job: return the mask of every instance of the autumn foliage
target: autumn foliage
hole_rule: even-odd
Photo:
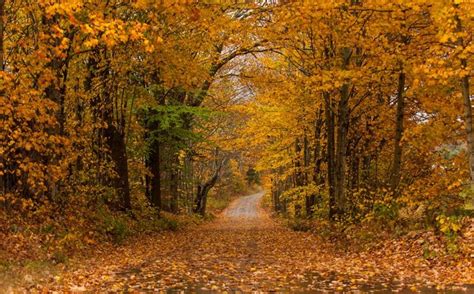
[[[236,37],[241,26],[252,21],[234,18],[235,8],[204,5],[190,6],[148,1],[1,1],[1,33],[0,110],[2,121],[1,134],[0,183],[1,233],[12,238],[28,239],[26,231],[36,234],[46,231],[56,247],[78,247],[104,237],[111,240],[120,239],[136,224],[139,228],[161,229],[161,212],[206,214],[207,195],[212,188],[219,193],[217,199],[244,191],[247,187],[245,177],[249,164],[227,146],[225,126],[233,124],[232,118],[224,113],[232,98],[216,91],[208,101],[212,87],[221,76],[233,59],[259,48],[249,36]],[[7,258],[14,256],[16,240],[5,243]],[[35,255],[27,245],[19,251]],[[221,185],[218,179],[224,179],[228,186]]]
[[[105,240],[119,243],[132,233],[176,228],[182,219],[192,222],[190,215],[206,216],[209,207],[225,206],[230,197],[262,183],[274,212],[292,220],[296,229],[332,230],[336,235],[355,226],[368,230],[384,228],[392,233],[414,229],[432,229],[446,240],[448,254],[467,254],[456,241],[467,224],[474,205],[474,139],[471,84],[474,60],[474,5],[468,0],[395,0],[273,1],[221,1],[196,1],[192,4],[178,1],[74,0],[0,0],[0,238],[0,258],[12,259],[41,254],[60,261],[68,252],[82,250]]]
[[[357,222],[376,218],[397,220],[404,218],[435,222],[436,216],[460,213],[466,203],[472,202],[471,175],[472,131],[471,96],[469,89],[473,53],[472,32],[472,5],[453,1],[335,1],[322,4],[306,5],[290,3],[273,8],[271,16],[272,24],[263,34],[273,50],[259,58],[244,70],[255,78],[250,81],[255,97],[243,111],[250,117],[242,134],[253,138],[252,143],[262,151],[259,169],[268,171],[268,186],[271,190],[274,208],[298,216],[319,217]]]

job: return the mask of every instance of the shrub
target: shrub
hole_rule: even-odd
[[[165,230],[176,231],[179,229],[180,225],[178,221],[179,220],[164,217],[159,220],[160,228]]]
[[[446,248],[449,254],[454,254],[459,251],[458,242],[459,231],[461,230],[462,225],[463,217],[454,215],[450,216],[440,215],[436,217],[438,230],[443,233],[446,239]]]
[[[288,222],[288,225],[292,230],[297,231],[301,231],[306,232],[311,230],[312,228],[311,221],[303,219],[298,218],[294,218]]]
[[[129,229],[125,220],[118,216],[108,215],[104,217],[103,222],[103,230],[106,235],[110,237],[113,242],[117,244],[121,244],[126,238],[129,234]]]

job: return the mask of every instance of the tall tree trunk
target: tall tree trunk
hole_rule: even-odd
[[[295,141],[295,174],[294,172],[295,180],[295,187],[300,187],[304,185],[304,180],[302,170],[301,160],[300,156],[301,150],[301,144],[299,139],[298,137]],[[295,215],[296,217],[300,217],[302,208],[298,201],[295,205]]]
[[[365,127],[366,138],[363,146],[364,154],[362,158],[362,166],[360,176],[363,188],[369,188],[371,181],[371,165],[373,154],[371,154],[369,147],[371,143],[371,138],[373,138],[374,134],[372,127],[371,121],[375,119],[373,116],[369,116],[366,122]]]
[[[158,140],[152,140],[149,147],[149,152],[148,156],[146,160],[146,167],[150,170],[151,176],[146,178],[148,182],[149,188],[148,194],[151,204],[159,210],[161,210],[162,205],[161,200],[161,177],[160,162],[161,164],[160,157],[160,144]]]
[[[57,51],[63,37],[57,36],[53,29],[56,26],[60,26],[59,16],[55,15],[50,18],[43,14],[41,21],[42,28],[47,36],[49,37],[49,42],[45,45],[49,46],[47,53],[49,60],[44,69],[51,71],[52,77],[45,89],[43,93],[44,97],[54,102],[57,106],[54,115],[56,122],[55,126],[48,130],[49,133],[54,135],[65,136],[65,130],[66,117],[65,112],[65,100],[67,87],[68,59],[69,58],[59,57]],[[49,179],[48,190],[45,197],[52,201],[61,189],[62,182]],[[42,159],[46,162],[57,162],[61,158],[50,157]]]
[[[110,119],[107,119],[107,126],[104,132],[105,141],[109,150],[116,174],[112,181],[115,189],[119,197],[119,208],[123,210],[127,210],[131,209],[131,204],[129,183],[128,170],[128,163],[124,136],[110,121]]]
[[[4,22],[5,10],[5,0],[0,0],[0,72],[4,70],[4,30],[5,26]],[[5,170],[0,176],[0,188],[3,193],[5,193],[11,189],[13,185],[13,176],[9,171],[8,173],[9,167],[4,161],[4,158],[0,158],[0,166],[3,166]],[[0,96],[3,96],[5,94],[3,89],[0,89]]]
[[[324,161],[324,157],[322,153],[322,146],[321,141],[322,129],[324,121],[323,114],[324,116],[324,108],[321,108],[318,114],[315,124],[315,131],[314,154],[314,162],[313,181],[315,184],[320,185],[324,183],[324,177],[322,173],[321,166],[322,162]]]
[[[273,209],[275,212],[279,212],[279,182],[276,177],[272,177],[271,180],[272,185],[271,187],[272,199]]]
[[[102,115],[102,119],[106,126],[102,130],[102,134],[105,140],[106,146],[114,166],[114,170],[116,174],[112,179],[112,183],[119,197],[119,209],[124,210],[131,210],[131,203],[128,170],[128,159],[126,150],[124,128],[119,129],[114,121],[113,109],[114,105],[113,97],[111,95],[111,88],[108,84],[107,81],[109,73],[109,67],[106,65],[101,74],[101,78],[104,84],[104,89],[102,89],[102,98],[99,104],[103,109]]]
[[[308,170],[310,159],[309,143],[308,140],[306,133],[305,134],[303,140],[303,160],[304,158],[303,164],[304,168],[303,175],[303,180],[305,186],[306,184],[307,186],[309,177]]]
[[[173,213],[177,213],[178,211],[179,194],[178,187],[180,179],[179,176],[179,168],[178,164],[179,160],[178,156],[176,154],[171,157],[173,157],[173,161],[171,165],[170,176],[170,193],[171,197],[170,210]]]
[[[190,214],[191,213],[193,209],[194,191],[194,171],[192,157],[189,153],[186,157],[185,164],[186,168],[185,168],[187,176],[186,183],[186,200],[187,210]]]
[[[470,189],[474,192],[474,136],[473,127],[472,108],[472,104],[470,94],[470,84],[469,80],[470,78],[469,74],[465,74],[461,79],[461,83],[462,95],[464,103],[465,119],[465,125],[467,140],[467,150],[469,166],[470,176]],[[456,13],[455,17],[456,25],[456,31],[459,33],[463,31],[463,29],[460,17]],[[462,69],[466,70],[468,65],[466,58],[461,58],[460,62]],[[464,39],[460,36],[457,41],[457,45],[465,49]],[[474,206],[474,195],[471,195],[470,199],[467,200]],[[455,10],[459,8],[459,4],[457,2],[454,6]]]
[[[5,25],[4,21],[5,13],[5,0],[0,0],[0,71],[3,71],[4,69],[4,35]]]
[[[88,73],[84,81],[84,89],[92,98],[88,100],[92,115],[93,134],[91,138],[91,142],[92,150],[96,158],[96,168],[95,166],[96,173],[95,177],[96,183],[103,185],[108,181],[107,175],[103,172],[102,166],[105,157],[105,153],[103,149],[103,129],[101,126],[102,107],[100,102],[101,98],[99,93],[94,93],[94,86],[97,82],[96,79],[100,78],[99,65],[101,58],[101,51],[97,48],[88,56],[86,67]]]
[[[284,168],[280,167],[276,170],[277,174],[272,180],[272,188],[274,203],[275,211],[279,212],[283,212],[284,211],[283,204],[280,198],[280,196],[284,190],[284,184],[281,178],[283,171],[283,169]]]
[[[346,189],[345,185],[346,179],[346,160],[347,138],[347,125],[348,105],[347,101],[348,91],[348,85],[344,85],[341,91],[341,99],[339,103],[338,112],[338,116],[336,132],[336,136],[335,169],[335,195],[337,214],[340,215],[344,214],[346,201],[345,197]]]
[[[394,149],[390,182],[391,189],[395,192],[398,188],[400,182],[401,174],[402,150],[401,142],[404,130],[404,115],[405,99],[404,95],[405,89],[405,74],[402,68],[398,76],[397,102],[396,115],[396,124],[394,140]]]
[[[331,101],[328,93],[324,93],[325,107],[326,124],[327,138],[327,163],[328,175],[329,197],[329,219],[334,220],[336,213],[336,203],[335,190],[336,180],[335,153],[335,121],[334,114]]]
[[[335,195],[337,214],[342,217],[346,209],[346,163],[347,141],[347,136],[349,124],[349,109],[350,87],[349,83],[344,83],[341,88],[340,93],[340,99],[338,105],[338,116],[336,132],[337,139],[336,143],[335,162],[335,167],[336,171],[335,178],[336,179],[335,186]],[[342,69],[346,70],[349,64],[352,52],[350,48],[343,48],[342,55],[343,60]]]
[[[315,135],[314,148],[314,155],[313,159],[314,165],[312,180],[313,183],[318,186],[324,184],[325,178],[323,175],[321,168],[321,165],[324,159],[322,152],[321,137],[323,124],[323,120],[324,108],[321,108],[318,114],[315,124],[315,132],[314,137]],[[317,199],[322,196],[316,194],[312,194],[308,196],[307,207],[307,215],[311,216],[313,212],[314,206],[317,202]]]
[[[360,158],[358,154],[356,154],[356,149],[355,149],[351,159],[351,170],[352,168],[351,175],[351,187],[352,189],[356,189],[359,187],[360,177]]]
[[[48,68],[53,72],[54,78],[49,84],[46,88],[44,93],[46,97],[54,102],[58,105],[58,109],[55,115],[58,125],[58,129],[53,131],[60,135],[64,135],[65,119],[65,113],[64,108],[66,87],[65,83],[61,88],[62,74],[62,68],[64,64],[64,60],[56,56],[55,48],[60,44],[62,38],[56,37],[54,32],[53,34],[52,28],[57,25],[59,25],[59,21],[56,15],[50,18],[43,16],[42,23],[46,29],[46,33],[50,36],[51,40],[51,47],[49,51],[50,57],[49,55],[50,60],[46,66]]]
[[[309,145],[307,137],[305,133],[303,144],[304,158],[304,169],[305,167],[304,176],[304,184],[307,185],[309,184],[309,176],[308,171],[309,173],[310,156]],[[312,213],[313,205],[314,207],[316,195],[312,194],[305,196],[305,205],[306,217],[311,217]]]
[[[160,121],[155,118],[158,114],[158,110],[151,108],[146,108],[142,114],[143,118],[142,122],[145,130],[145,141],[148,145],[148,152],[146,156],[145,164],[151,176],[146,176],[147,186],[146,192],[152,206],[153,206],[159,211],[163,208],[161,188],[162,188],[161,176],[162,172],[162,162],[161,155],[164,143],[160,140],[163,135],[160,129]],[[161,91],[156,94],[155,98],[158,105],[165,105],[165,99],[166,95],[164,91]],[[158,85],[161,83],[160,77],[158,72],[153,73],[151,83]]]
[[[469,76],[465,75],[461,80],[462,94],[464,102],[465,114],[465,124],[467,139],[467,147],[469,159],[470,178],[470,182],[471,190],[474,191],[474,134],[473,127],[472,108],[472,104],[470,96],[470,89]],[[462,59],[461,62],[463,68],[467,68],[467,63],[466,59]],[[474,195],[469,200],[473,206],[474,204]]]

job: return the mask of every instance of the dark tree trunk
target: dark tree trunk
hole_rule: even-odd
[[[163,134],[160,130],[160,122],[153,118],[158,115],[157,109],[148,108],[142,113],[142,122],[145,129],[145,140],[148,144],[148,153],[146,156],[145,164],[151,175],[146,177],[146,194],[152,205],[159,211],[163,208],[161,188],[162,185],[161,180],[162,167],[161,163],[162,163],[161,155],[164,145],[160,140]],[[159,92],[156,97],[158,105],[165,105],[165,92]],[[161,84],[159,75],[156,71],[153,76],[153,84]]]
[[[469,165],[470,181],[471,196],[467,200],[470,205],[474,205],[474,197],[472,191],[474,191],[474,132],[472,112],[472,104],[470,90],[470,75],[467,73],[461,77],[461,88],[464,105],[464,114],[466,134],[467,143],[468,165]],[[456,27],[456,32],[462,32],[463,28],[460,17],[457,15],[455,15]],[[467,71],[468,66],[468,62],[466,58],[461,58],[461,68]],[[457,41],[457,45],[462,48],[466,47],[463,37],[459,37]],[[455,9],[459,8],[459,4],[454,4]]]
[[[364,188],[368,188],[371,183],[370,178],[371,180],[371,165],[373,154],[370,154],[369,148],[371,141],[370,141],[373,137],[374,135],[370,121],[376,119],[375,117],[369,116],[368,120],[366,122],[365,130],[367,134],[365,141],[363,146],[365,153],[362,158],[362,164],[360,175],[360,179],[362,184]]]
[[[104,132],[105,141],[109,149],[111,158],[114,164],[114,168],[117,175],[112,179],[113,185],[116,190],[119,197],[119,208],[123,210],[130,210],[131,208],[130,190],[129,186],[128,169],[128,163],[126,151],[125,140],[124,135],[112,124],[114,123],[107,122],[108,125]]]
[[[53,131],[60,135],[64,135],[65,119],[65,115],[64,106],[65,99],[66,85],[61,86],[62,76],[61,74],[64,60],[61,59],[54,55],[57,54],[51,49],[49,53],[51,59],[46,66],[46,67],[50,68],[54,75],[54,78],[46,88],[44,93],[46,97],[56,103],[59,107],[55,115],[58,125],[58,129]],[[48,31],[55,25],[59,22],[56,16],[48,19],[45,15],[42,20],[43,25],[47,28]],[[61,43],[61,39],[57,37],[52,37],[51,43],[52,42],[51,46],[56,47]],[[55,34],[53,32],[47,32],[52,36]]]
[[[196,198],[196,205],[194,211],[194,212],[199,214],[203,216],[206,214],[207,198],[209,192],[216,183],[219,177],[219,172],[216,172],[211,179],[203,184],[199,184],[198,186]]]
[[[179,197],[178,187],[180,179],[178,174],[179,172],[177,164],[177,162],[179,162],[177,155],[173,155],[173,161],[170,172],[170,196],[171,194],[170,210],[173,214],[178,212]]]
[[[4,69],[4,35],[5,25],[4,21],[5,13],[5,0],[0,0],[0,71],[3,71]]]
[[[325,103],[326,128],[327,134],[327,159],[328,175],[329,197],[329,219],[334,220],[336,213],[336,200],[335,193],[336,177],[335,170],[336,172],[335,161],[335,122],[334,113],[332,108],[332,104],[330,100],[329,93],[324,93]]]
[[[295,182],[295,187],[300,187],[304,185],[304,175],[303,175],[301,162],[300,155],[302,149],[301,148],[301,144],[299,138],[297,138],[295,142],[295,172],[294,176],[295,178],[294,184]],[[296,217],[300,217],[302,208],[300,204],[296,202],[295,207],[295,215]]]
[[[474,132],[473,127],[472,108],[472,104],[470,95],[470,91],[469,76],[465,75],[461,81],[462,91],[462,95],[464,100],[465,116],[466,133],[467,137],[468,158],[470,175],[470,187],[474,192]],[[474,205],[474,196],[470,196],[470,199],[468,199],[471,205]],[[466,68],[467,66],[467,62],[465,58],[461,62],[463,67]]]
[[[303,147],[304,155],[303,153],[304,161],[304,169],[305,167],[304,176],[304,185],[308,185],[309,183],[309,177],[308,170],[309,172],[310,155],[308,139],[306,135],[305,134],[303,143]],[[315,203],[316,195],[312,194],[305,197],[305,207],[306,217],[311,217],[312,214],[312,210]]]
[[[4,71],[4,31],[5,23],[4,25],[5,7],[5,0],[0,0],[0,71]],[[5,170],[0,177],[0,188],[4,194],[12,188],[12,182],[14,182],[14,175],[8,172],[9,168],[5,163],[3,157],[0,160],[0,166],[3,166]],[[0,88],[0,96],[4,96],[4,91]]]
[[[352,153],[351,164],[351,188],[353,189],[357,189],[359,186],[359,181],[360,177],[359,173],[360,169],[360,159],[358,155],[355,153],[357,152],[355,149],[353,155]]]
[[[405,74],[402,69],[398,77],[397,101],[396,116],[396,124],[394,140],[394,149],[391,175],[390,182],[391,189],[395,191],[397,190],[400,182],[401,173],[402,151],[401,141],[402,139],[404,128],[403,124],[404,120],[405,94],[404,96],[405,88]]]
[[[215,171],[213,175],[209,180],[204,183],[201,183],[198,185],[196,198],[194,212],[204,216],[206,212],[207,201],[207,197],[210,190],[214,187],[218,180],[220,176],[220,172],[222,167],[225,163],[225,161],[218,163]]]
[[[276,178],[272,178],[271,180],[272,184],[271,188],[272,198],[273,210],[276,212],[280,211],[279,210],[279,198],[278,191],[279,189],[278,184],[279,184],[277,179]]]
[[[346,191],[345,187],[346,177],[346,160],[347,138],[347,126],[348,106],[347,102],[348,89],[348,85],[344,85],[341,94],[341,100],[339,104],[339,109],[336,132],[337,140],[335,156],[335,173],[336,177],[335,190],[335,194],[337,214],[341,215],[344,214],[346,201],[345,197]]]
[[[49,134],[64,136],[66,135],[65,128],[66,119],[65,110],[65,101],[67,86],[67,79],[69,58],[59,57],[57,52],[55,51],[60,44],[62,39],[61,37],[56,35],[52,28],[59,25],[59,19],[56,15],[49,18],[45,16],[42,17],[41,22],[43,28],[50,39],[47,46],[50,46],[47,53],[50,61],[45,66],[45,70],[49,69],[52,73],[53,78],[49,82],[44,91],[44,98],[51,100],[57,105],[57,109],[54,112],[54,116],[56,120],[56,124],[47,130]],[[60,180],[56,181],[50,180],[47,188],[48,190],[45,195],[51,202],[61,189],[62,184]],[[42,159],[45,162],[57,162],[60,158],[53,156],[44,156],[43,154]],[[70,32],[66,37],[72,41],[74,33]]]
[[[149,152],[148,156],[146,160],[146,167],[150,170],[151,176],[147,176],[148,194],[151,204],[159,210],[161,210],[162,206],[161,199],[161,177],[160,162],[161,164],[160,155],[160,144],[158,140],[152,140],[149,147]]]
[[[321,153],[322,148],[321,143],[321,138],[323,123],[323,118],[324,110],[325,109],[321,108],[318,114],[315,124],[315,129],[314,156],[313,158],[314,162],[314,168],[312,178],[313,183],[319,186],[323,184],[325,179],[321,171],[321,165],[323,161],[323,157]],[[308,196],[308,200],[306,204],[307,216],[311,216],[313,212],[313,208],[317,201],[318,195],[313,194]],[[309,162],[311,160],[308,158]]]
[[[92,114],[92,121],[94,126],[93,135],[91,138],[91,143],[92,149],[97,160],[95,168],[97,172],[96,177],[97,183],[102,184],[108,184],[108,179],[107,175],[103,173],[101,166],[104,161],[105,153],[103,147],[103,128],[97,126],[100,125],[102,115],[101,104],[101,98],[99,93],[93,93],[94,84],[99,77],[99,64],[101,57],[101,53],[99,49],[95,49],[89,56],[87,60],[87,72],[88,74],[84,82],[84,90],[91,95],[91,98],[89,104]]]
[[[349,108],[350,86],[347,82],[341,87],[340,94],[340,98],[338,106],[337,135],[337,140],[335,156],[335,170],[336,168],[335,177],[336,180],[335,185],[336,213],[337,214],[342,217],[344,215],[346,208],[346,163],[347,141],[347,136],[349,124]],[[350,60],[351,52],[350,48],[344,48],[342,54],[343,62],[342,69],[345,70],[349,64]]]
[[[101,78],[104,84],[104,89],[102,89],[102,96],[99,104],[103,109],[102,116],[102,120],[106,125],[106,127],[102,129],[102,134],[110,156],[114,166],[114,170],[116,174],[112,179],[112,184],[118,194],[119,200],[118,208],[122,210],[131,210],[131,203],[128,170],[128,160],[125,141],[124,126],[120,129],[117,126],[113,116],[114,106],[113,99],[110,93],[112,92],[110,87],[107,82],[110,67],[106,66],[105,67],[101,74]]]

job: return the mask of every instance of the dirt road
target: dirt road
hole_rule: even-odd
[[[438,268],[415,257],[411,260],[400,259],[397,254],[383,255],[385,249],[358,253],[350,253],[343,249],[335,250],[334,245],[309,233],[295,232],[275,223],[260,206],[263,192],[240,198],[233,202],[216,221],[192,229],[136,240],[136,242],[109,252],[104,252],[91,260],[85,260],[71,265],[69,270],[57,276],[46,288],[57,290],[70,290],[99,292],[106,291],[125,291],[132,292],[173,290],[196,292],[221,291],[263,291],[306,292],[327,290],[332,291],[367,291],[376,290],[380,293],[396,290],[421,289],[429,282],[434,287],[437,283],[450,282],[441,275],[442,271],[459,271],[455,279],[469,281],[470,277],[467,269],[456,266],[451,269]]]
[[[259,204],[265,192],[261,192],[255,194],[239,198],[235,201],[225,210],[224,215],[229,218],[240,219],[254,219],[254,221],[258,222],[258,219],[262,218],[262,213],[259,213]]]

